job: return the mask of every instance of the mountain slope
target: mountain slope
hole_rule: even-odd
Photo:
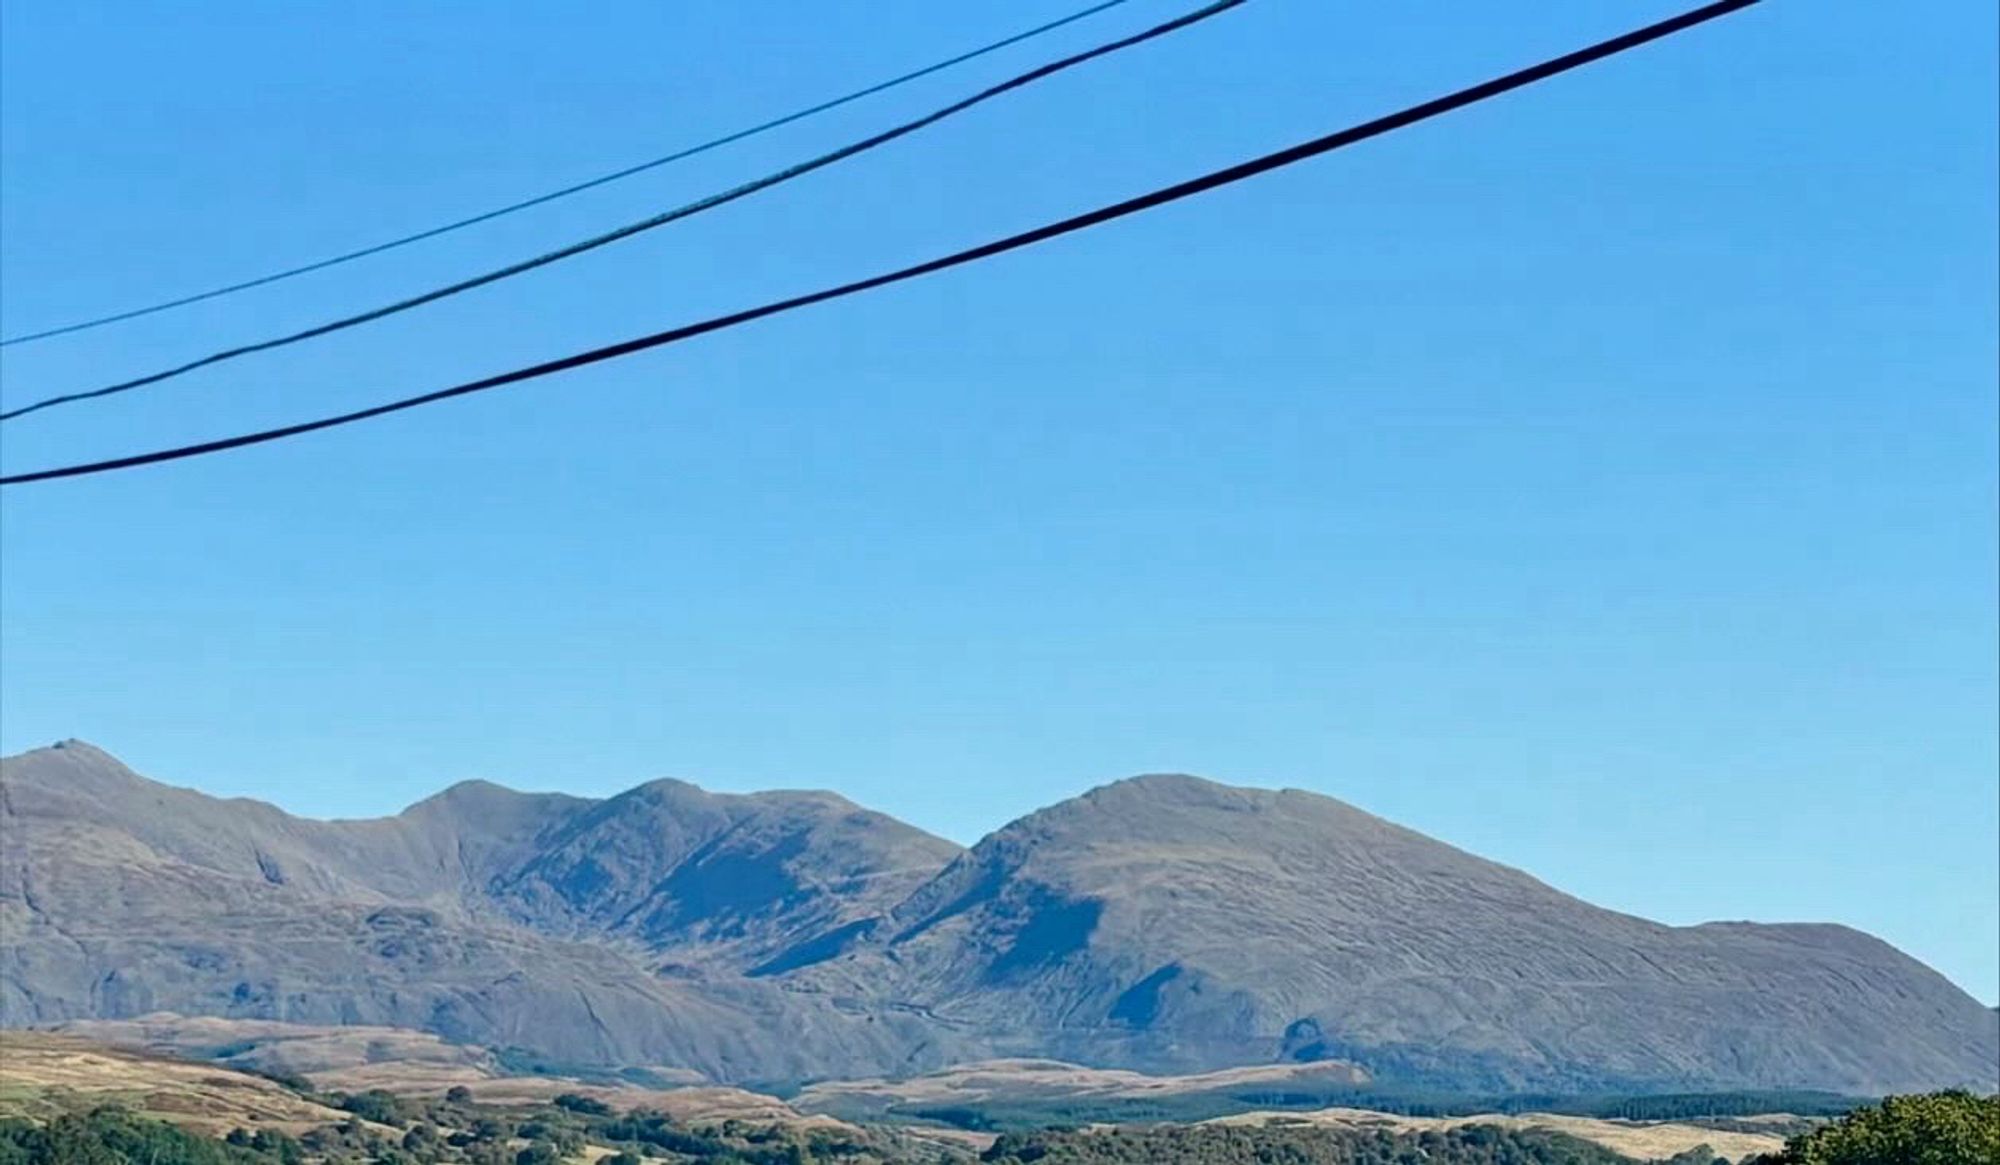
[[[1991,1014],[1940,976],[1877,940],[1842,927],[1716,924],[1678,929],[1596,908],[1513,871],[1310,792],[1235,789],[1182,776],[1125,780],[1029,816],[989,836],[898,907],[884,933],[798,974],[837,990],[884,982],[910,1001],[991,1041],[1003,1052],[1190,1071],[1281,1058],[1354,1060],[1379,1078],[1454,1088],[1571,1090],[1812,1085],[1860,1093],[1952,1083],[1992,1086],[2000,1045]]]

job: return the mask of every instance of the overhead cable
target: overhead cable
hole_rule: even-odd
[[[1453,93],[1232,166],[1030,230],[890,272],[788,298],[376,406],[276,428],[162,450],[1,477],[0,486],[95,474],[206,455],[320,431],[606,361],[778,314],[927,275],[1040,243],[1269,172],[1478,103],[1661,39],[1756,4],[1761,0],[1719,0],[1670,18]]]
[[[57,395],[0,413],[0,422],[56,406],[119,394],[258,352],[267,351],[366,324],[549,265],[726,204],[876,148],[1017,89],[1082,64],[1171,33],[1238,6],[1248,0],[1215,0],[1203,7],[1149,29],[1040,66],[918,118],[736,187],[518,262],[356,314],[266,340],[234,346],[182,364],[103,387]]]
[[[431,228],[272,273],[153,304],[0,340],[0,347],[28,343],[146,316],[320,271],[447,234],[593,189],[777,129],[945,70],[1042,35],[1123,4],[1128,0],[1105,1],[937,62],[793,112],[608,173]]]

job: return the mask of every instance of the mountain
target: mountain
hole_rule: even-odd
[[[896,891],[909,866],[939,866],[956,847],[822,793],[730,798],[680,790],[689,820],[678,861],[658,857],[669,848],[596,813],[611,802],[518,793],[485,784],[459,785],[390,819],[305,821],[255,801],[225,801],[144,780],[95,747],[69,742],[6,760],[0,774],[0,1020],[10,1026],[165,1012],[415,1028],[464,1042],[527,1050],[557,1063],[682,1065],[723,1081],[934,1067],[951,1053],[916,1017],[849,1013],[730,971],[727,956],[754,957],[759,928],[794,921],[804,935]],[[642,867],[665,876],[634,904],[654,907],[630,918],[610,909],[616,887]],[[648,935],[702,939],[714,968],[664,960]],[[758,905],[731,899],[725,889],[744,876],[784,892]],[[687,903],[677,929],[649,925]]]
[[[1010,1053],[1190,1070],[1275,1060],[1351,1059],[1382,1079],[1454,1089],[1568,1091],[1817,1086],[1866,1094],[1947,1082],[1992,1084],[2000,1042],[1987,1010],[1935,972],[1876,939],[1843,927],[1733,923],[1674,928],[1591,906],[1524,875],[1311,792],[1234,789],[1185,776],[1125,780],[1028,816],[987,837],[895,910],[881,937],[802,973],[831,984],[893,981],[904,997]]]
[[[909,1074],[993,1056],[1052,1057],[1105,1068],[1195,1072],[1256,1063],[1344,1061],[1384,1086],[1481,1091],[1589,1091],[1809,1087],[1864,1094],[1996,1081],[2000,1019],[1934,972],[1876,939],[1842,927],[1725,923],[1673,928],[1591,906],[1533,879],[1314,793],[1240,789],[1175,775],[1128,779],[1029,815],[966,850],[825,792],[717,795],[660,780],[602,801],[460,784],[389,819],[320,822],[154,783],[86,744],[70,742],[0,762],[0,1023],[16,1026],[171,1011],[307,1023],[400,1026],[575,1064],[689,1068],[726,1082]]]

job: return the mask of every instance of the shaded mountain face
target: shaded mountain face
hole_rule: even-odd
[[[1879,941],[1841,927],[1726,924],[1673,928],[1599,909],[1507,869],[1313,793],[1236,789],[1182,776],[1120,782],[1012,822],[968,851],[826,793],[711,794],[680,782],[658,781],[600,801],[461,784],[390,819],[322,822],[148,782],[86,744],[10,757],[0,769],[0,1022],[13,1025],[172,1011],[306,1022],[401,1026],[581,1064],[689,1067],[728,1082],[901,1074],[1002,1054],[1156,1071],[1344,1059],[1383,1083],[1481,1091],[1811,1087],[1867,1093],[1996,1081],[2000,1019],[1938,975]]]
[[[784,949],[815,941],[886,912],[955,857],[960,847],[828,793],[770,793],[725,798],[681,782],[657,780],[590,807],[543,836],[540,851],[493,881],[487,892],[516,919],[542,932],[623,937],[678,961],[746,970],[760,966]]]

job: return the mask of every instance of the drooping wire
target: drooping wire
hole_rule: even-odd
[[[1166,35],[1241,5],[1249,0],[1214,0],[1205,6],[1145,30],[1045,64],[910,121],[752,181],[590,237],[566,246],[372,309],[273,338],[227,348],[181,364],[102,387],[56,395],[0,413],[0,422],[61,405],[115,395],[180,376],[195,370],[359,326],[531,271],[732,202],[881,146],[1012,91],[1080,65]]]
[[[437,237],[587,191],[771,131],[906,84],[1056,30],[1127,2],[1123,0],[1107,0],[948,58],[776,118],[586,180],[421,231],[254,278],[136,308],[0,340],[0,347],[22,344],[91,329],[162,312],[316,272]]]
[[[781,313],[927,275],[1036,244],[1253,177],[1489,99],[1680,32],[1753,5],[1761,0],[1721,0],[1480,84],[1297,145],[1085,213],[898,270],[781,300],[419,395],[347,413],[231,437],[140,454],[2,477],[0,486],[95,474],[211,454],[340,426],[610,360]]]

